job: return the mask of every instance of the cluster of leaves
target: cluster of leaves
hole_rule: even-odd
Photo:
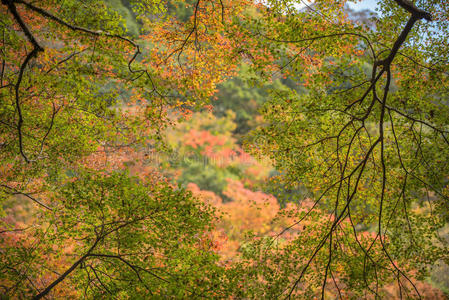
[[[2,234],[1,279],[4,286],[10,286],[8,294],[25,298],[40,290],[36,298],[44,296],[54,287],[53,296],[94,298],[109,295],[115,298],[130,298],[136,290],[143,298],[158,295],[165,297],[185,297],[200,294],[206,296],[217,293],[212,287],[219,283],[213,281],[219,278],[219,268],[215,270],[209,266],[214,265],[217,257],[210,247],[206,233],[214,215],[212,210],[196,200],[183,190],[175,190],[167,184],[143,182],[124,173],[99,174],[87,169],[74,177],[70,177],[48,195],[55,205],[53,211],[37,214],[32,226],[17,233],[13,232]]]
[[[439,10],[444,5],[431,1],[417,1],[419,9],[405,1],[381,2],[382,12],[374,30],[351,23],[344,16],[344,10],[330,1],[316,3],[312,13],[291,11],[290,2],[272,3],[284,20],[279,23],[279,17],[268,16],[268,21],[274,23],[265,37],[273,43],[291,44],[293,48],[303,46],[288,67],[290,76],[294,76],[308,88],[306,94],[298,94],[295,90],[273,93],[262,111],[268,123],[253,134],[263,143],[257,149],[274,160],[280,174],[277,179],[292,190],[304,185],[315,203],[314,207],[323,209],[333,217],[320,227],[322,232],[312,246],[307,263],[298,263],[302,266],[287,295],[294,295],[301,290],[301,284],[313,282],[307,276],[321,277],[323,297],[328,280],[339,268],[340,257],[337,250],[345,243],[362,256],[349,264],[353,270],[362,268],[358,279],[363,278],[359,289],[351,284],[351,292],[361,291],[381,295],[380,286],[385,286],[396,277],[398,291],[419,298],[419,292],[410,276],[422,278],[432,263],[440,259],[447,262],[447,240],[438,233],[446,225],[448,162],[448,107],[445,98],[449,82],[447,73],[448,61],[441,57],[447,57],[447,35],[444,39],[441,34],[448,24],[448,15]],[[373,233],[368,239],[370,243],[362,243],[358,237],[359,233],[367,230]],[[311,22],[319,32],[310,36],[308,29]],[[437,47],[438,57],[425,51],[429,47]],[[349,285],[334,281],[331,285],[335,289]],[[354,230],[340,228],[346,224]],[[377,278],[374,286],[369,278]],[[341,233],[348,241],[343,243]],[[396,28],[403,28],[399,35]],[[413,261],[411,268],[406,264]]]
[[[47,0],[36,3],[23,0],[2,0],[0,7],[1,38],[0,103],[0,201],[2,212],[0,239],[0,295],[9,297],[138,298],[308,298],[334,296],[342,298],[402,296],[419,298],[424,279],[433,263],[449,264],[447,236],[449,192],[448,47],[449,4],[435,0],[417,0],[415,5],[406,0],[379,0],[380,17],[358,25],[346,15],[345,1],[321,0],[298,11],[296,1],[197,0],[166,3],[158,0],[102,1]],[[248,152],[273,163],[276,170],[271,187],[279,200],[265,192],[257,191],[268,177],[271,166],[254,160],[239,144],[233,133],[245,133],[251,125],[258,127],[248,140]],[[222,81],[237,74],[241,65],[240,76],[220,86],[216,114],[191,112],[208,104]],[[160,150],[177,156],[158,166],[147,156]],[[187,186],[190,191],[169,182],[166,175]],[[262,117],[250,122],[260,104]]]
[[[47,295],[96,298],[109,295],[115,298],[144,297],[185,297],[196,295],[211,297],[222,290],[217,280],[221,271],[207,235],[215,218],[213,212],[184,190],[171,185],[148,165],[133,165],[135,158],[144,163],[147,146],[157,147],[161,129],[170,124],[166,113],[207,102],[215,85],[233,70],[232,64],[212,74],[200,73],[193,78],[190,73],[167,74],[172,65],[167,61],[161,67],[161,56],[155,55],[148,63],[141,55],[150,56],[143,44],[155,52],[167,50],[173,41],[186,39],[185,51],[191,51],[189,39],[178,27],[163,29],[166,35],[157,40],[164,24],[170,24],[170,16],[165,15],[164,3],[157,1],[131,1],[122,7],[111,1],[93,1],[87,4],[72,0],[31,2],[2,0],[0,18],[2,34],[1,46],[0,119],[0,174],[2,214],[0,276],[2,297],[41,298]],[[143,25],[141,40],[135,41],[127,34],[135,34],[126,25],[132,22]],[[222,30],[211,33],[215,40],[205,39],[200,42],[206,49],[218,46]],[[215,20],[202,15],[203,23],[214,25]],[[139,179],[127,175],[126,169],[139,174]],[[215,56],[202,57],[202,63],[215,60]],[[197,22],[193,19],[185,24],[186,30]],[[120,12],[128,14],[126,22]]]

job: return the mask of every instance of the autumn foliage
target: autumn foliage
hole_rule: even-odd
[[[447,276],[442,276],[449,268],[448,244],[449,162],[448,48],[449,4],[435,0],[379,0],[377,15],[352,11],[349,1],[321,0],[309,4],[302,1],[192,0],[96,0],[87,2],[71,0],[2,0],[0,6],[0,231],[0,298],[10,299],[154,299],[177,298],[238,299],[343,299],[416,298],[443,299],[449,292]]]

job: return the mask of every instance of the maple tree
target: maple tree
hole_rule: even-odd
[[[170,296],[204,295],[218,293],[212,282],[220,271],[206,234],[212,225],[213,212],[185,191],[171,185],[151,167],[129,168],[131,160],[139,159],[143,166],[148,145],[157,146],[162,128],[170,124],[166,113],[179,107],[182,113],[188,112],[187,107],[204,103],[212,92],[216,83],[232,70],[233,56],[223,57],[223,68],[210,69],[211,74],[198,74],[198,66],[184,72],[182,66],[174,65],[172,55],[180,62],[182,52],[190,53],[194,47],[186,33],[197,21],[197,16],[187,23],[163,30],[164,24],[171,24],[162,3],[155,1],[131,1],[138,22],[142,24],[145,33],[138,42],[127,34],[125,21],[107,2],[97,1],[87,4],[76,1],[44,1],[37,3],[22,1],[3,1],[1,7],[2,39],[1,96],[1,188],[2,206],[12,206],[2,224],[1,277],[3,296],[39,299],[48,296],[94,297],[110,295],[125,298],[137,293],[144,297],[153,295]],[[195,44],[219,50],[218,28],[211,33],[196,34]],[[22,219],[18,215],[18,199],[31,201],[22,204],[27,211]],[[171,36],[153,45],[148,45],[148,34],[156,43],[162,31]],[[221,14],[215,13],[217,19],[200,17],[213,26],[223,26],[216,22]],[[172,49],[168,46],[182,39],[182,49]],[[156,53],[168,50],[165,59]],[[207,62],[212,57],[203,56],[201,62]],[[203,285],[206,289],[202,291],[193,287]],[[149,63],[143,53],[152,57]],[[129,175],[129,170],[136,174],[139,178]],[[200,271],[201,265],[210,271]],[[188,278],[187,273],[199,278]]]
[[[1,39],[0,100],[0,200],[2,205],[0,263],[0,295],[15,298],[147,298],[156,297],[257,298],[374,297],[422,297],[429,269],[437,262],[449,263],[447,238],[443,234],[448,222],[448,132],[449,8],[447,2],[432,0],[379,0],[379,15],[366,23],[356,23],[347,16],[346,1],[322,0],[298,9],[299,1],[196,0],[163,2],[158,0],[104,1],[47,0],[43,1],[2,0],[0,7]],[[173,154],[178,153],[177,159],[157,165],[148,156]],[[253,126],[244,148],[232,135],[246,133]],[[210,104],[222,107],[220,112],[194,112]],[[256,156],[272,163],[275,170],[270,173],[271,165],[255,161]],[[262,105],[258,119],[250,124],[257,107]],[[214,96],[222,97],[214,104]]]
[[[446,32],[448,24],[447,3],[436,1],[417,1],[416,5],[408,1],[378,1],[382,11],[373,28],[351,22],[345,16],[344,9],[333,1],[320,1],[308,12],[292,10],[293,2],[272,3],[273,10],[266,17],[270,30],[260,31],[267,42],[292,45],[292,59],[283,71],[305,84],[308,93],[300,95],[295,92],[274,92],[263,110],[268,124],[255,133],[263,152],[273,158],[281,175],[277,178],[286,186],[306,185],[315,204],[315,208],[325,208],[330,215],[329,220],[317,229],[318,235],[313,243],[309,242],[307,260],[299,264],[300,268],[291,272],[297,274],[289,279],[290,287],[279,292],[287,298],[305,289],[303,284],[319,287],[323,298],[328,284],[337,290],[350,288],[352,292],[368,293],[375,297],[382,297],[381,287],[390,281],[396,280],[399,294],[420,298],[420,293],[413,281],[422,278],[434,260],[447,260],[447,241],[438,234],[447,222],[448,126],[446,94],[448,85],[448,42]],[[358,288],[350,282],[336,282],[334,276],[344,258],[338,254],[341,247],[349,247],[361,255],[349,264],[352,270],[360,268]],[[366,243],[359,236],[362,228],[371,233]]]

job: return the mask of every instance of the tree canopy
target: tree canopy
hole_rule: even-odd
[[[0,7],[1,38],[0,71],[0,298],[105,298],[118,299],[185,298],[305,299],[316,298],[411,298],[442,297],[449,292],[449,279],[432,280],[438,289],[431,295],[428,282],[433,272],[449,265],[449,2],[433,0],[378,0],[378,12],[369,17],[353,14],[344,0],[296,1],[197,0],[191,1],[125,0],[46,0],[40,1],[2,0]]]

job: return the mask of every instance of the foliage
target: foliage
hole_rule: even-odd
[[[361,291],[379,295],[380,287],[397,278],[399,288],[418,298],[419,292],[409,275],[412,270],[407,267],[407,261],[414,261],[414,277],[421,278],[426,274],[429,264],[439,259],[447,261],[447,242],[437,234],[446,222],[448,161],[447,116],[448,105],[444,97],[448,87],[447,68],[447,48],[448,40],[436,28],[444,31],[448,23],[447,13],[440,10],[444,5],[431,1],[418,1],[419,9],[405,1],[381,2],[382,14],[373,30],[347,21],[341,6],[325,1],[317,3],[314,8],[317,14],[290,11],[292,3],[272,1],[275,13],[267,16],[270,32],[263,33],[268,42],[288,44],[308,54],[299,54],[285,72],[302,81],[309,91],[302,96],[295,91],[274,94],[262,110],[268,124],[253,134],[264,143],[259,147],[264,154],[272,158],[281,174],[278,178],[288,187],[295,188],[302,183],[311,193],[316,205],[330,214],[330,220],[315,230],[321,233],[308,250],[314,249],[305,256],[311,259],[300,264],[301,268],[291,272],[298,274],[291,282],[291,288],[283,292],[288,296],[298,294],[305,284],[316,281],[316,288],[321,285],[324,297],[326,283],[338,289],[339,282],[328,283],[328,278],[337,270],[343,258],[337,250],[344,242],[362,254],[345,267],[354,270],[360,268],[359,274],[341,287],[350,284],[351,292]],[[362,230],[373,231],[368,243],[361,243],[357,237]],[[318,34],[308,34],[311,24],[318,30]],[[438,57],[426,52],[430,47],[438,53]],[[347,223],[353,230],[341,227]],[[283,15],[282,23],[276,15]],[[403,28],[399,36],[396,28]],[[376,279],[375,287],[370,278]],[[364,278],[356,287],[358,279]]]
[[[107,0],[108,5],[114,10],[121,16],[122,16],[124,20],[123,24],[125,28],[127,33],[133,36],[138,36],[140,32],[140,29],[133,11],[131,7],[131,3],[129,1],[123,0]]]
[[[155,55],[149,64],[141,55],[160,50],[165,51],[174,41],[185,38],[184,34],[195,21],[187,22],[183,32],[177,27],[163,30],[168,35],[161,39],[134,41],[128,37],[124,17],[130,17],[129,12],[111,2],[95,1],[85,4],[69,0],[65,1],[42,1],[36,4],[25,1],[2,1],[0,18],[2,29],[0,116],[1,202],[8,215],[1,221],[1,296],[40,299],[46,295],[96,298],[109,296],[115,298],[144,297],[186,297],[198,293],[212,296],[221,290],[216,287],[221,269],[211,248],[207,232],[211,230],[214,217],[210,209],[191,198],[190,193],[170,185],[148,166],[132,167],[133,158],[145,163],[144,153],[147,146],[158,147],[162,128],[169,125],[168,112],[180,107],[207,102],[216,84],[233,69],[232,63],[209,75],[205,73],[192,78],[190,72],[166,73],[173,65],[168,61],[160,68]],[[148,36],[157,36],[160,25],[172,22],[164,16],[165,6],[159,1],[132,1],[129,5]],[[144,173],[139,180],[125,175],[123,169]],[[211,40],[204,32],[204,47],[216,47],[218,40]],[[187,37],[185,46],[174,52],[193,51]],[[22,206],[27,210],[22,212],[20,205],[25,199],[35,204]],[[222,56],[224,64],[236,58]],[[215,26],[216,19],[204,19]],[[181,96],[173,98],[168,92]],[[212,35],[217,38],[221,35],[216,32]],[[203,290],[193,287],[202,285]]]
[[[163,169],[172,173],[180,184],[195,183],[201,189],[211,191],[217,194],[225,200],[230,200],[224,192],[229,179],[243,179],[247,185],[256,185],[265,179],[271,166],[257,161],[246,153],[237,143],[231,132],[237,127],[234,122],[235,114],[228,109],[226,116],[217,118],[211,112],[194,113],[190,119],[167,131],[166,140],[172,151],[167,163],[163,164]]]
[[[256,74],[251,74],[248,66],[244,64],[240,68],[238,76],[232,78],[224,82],[218,86],[218,92],[213,96],[217,99],[213,100],[214,110],[214,114],[220,117],[225,115],[230,110],[236,113],[235,121],[237,126],[233,131],[237,136],[246,134],[253,128],[257,127],[257,122],[259,114],[258,111],[260,107],[267,99],[269,90],[281,90],[286,89],[280,79],[267,83],[261,87],[257,87],[261,78]]]
[[[447,235],[449,192],[448,45],[449,3],[435,0],[379,0],[378,16],[356,23],[345,7],[346,1],[322,0],[298,10],[299,0],[271,0],[260,3],[244,0],[209,1],[109,0],[80,1],[68,0],[29,2],[25,0],[2,0],[0,6],[1,42],[0,61],[0,242],[0,297],[19,298],[246,298],[323,298],[443,297],[440,291],[429,289],[425,279],[433,280],[442,291],[446,288],[442,274],[449,263]],[[254,128],[243,150],[240,135]]]
[[[218,274],[208,266],[215,264],[216,255],[210,250],[207,236],[198,233],[209,231],[208,227],[214,212],[181,190],[175,190],[167,184],[143,182],[122,173],[100,174],[90,171],[85,171],[71,178],[51,192],[50,198],[57,199],[53,211],[36,216],[32,227],[18,235],[8,234],[2,236],[2,269],[9,265],[2,274],[2,282],[6,284],[17,282],[17,275],[28,280],[16,283],[8,292],[25,299],[37,289],[43,297],[49,290],[48,286],[64,278],[58,275],[63,273],[66,267],[75,268],[67,279],[55,289],[54,295],[93,298],[118,295],[121,299],[133,296],[133,291],[139,291],[140,297],[149,297],[156,294],[166,297],[182,297],[199,294],[206,295],[211,292],[210,287]],[[200,290],[199,285],[203,285],[204,290]],[[54,273],[47,273],[50,268]]]

